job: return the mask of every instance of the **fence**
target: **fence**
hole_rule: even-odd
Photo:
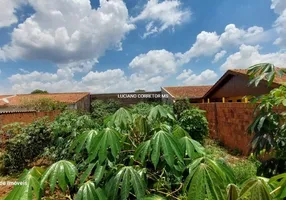
[[[49,120],[54,120],[56,116],[60,115],[60,111],[42,112],[31,111],[33,112],[26,111],[28,112],[18,112],[4,113],[0,113],[0,128],[5,125],[16,122],[21,122],[26,124],[31,123],[37,120],[38,119],[45,117],[48,117]]]
[[[252,136],[247,133],[247,129],[254,119],[253,114],[254,109],[255,105],[244,103],[211,103],[207,104],[195,104],[201,109],[206,111],[206,115],[209,122],[210,136],[215,139],[219,140],[221,142],[227,147],[233,150],[238,150],[244,155],[248,155],[250,147],[249,144],[252,138]]]

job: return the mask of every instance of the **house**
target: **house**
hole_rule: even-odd
[[[274,80],[273,79],[273,84],[269,87],[266,80],[262,80],[256,88],[254,85],[249,85],[249,76],[247,73],[247,69],[235,69],[231,70],[228,70],[214,85],[210,86],[189,86],[167,87],[162,87],[161,90],[162,95],[167,94],[170,96],[166,99],[162,99],[163,102],[172,104],[175,101],[181,99],[188,99],[192,103],[199,103],[222,102],[248,102],[248,96],[258,96],[269,93],[273,89],[278,87],[282,84],[286,84],[286,75],[282,76],[283,77],[276,76]]]
[[[162,102],[171,104],[177,100],[187,99],[192,103],[201,103],[203,100],[204,95],[205,95],[212,86],[208,85],[206,86],[180,86],[166,87],[162,87],[161,90],[162,95],[168,95],[168,98],[164,99],[161,100],[164,101]]]
[[[282,84],[286,82],[286,75],[279,77],[278,76],[273,80],[273,84],[269,87],[266,80],[262,80],[256,88],[254,85],[249,85],[249,76],[247,73],[247,69],[236,69],[232,70],[228,70],[209,90],[205,94],[203,98],[205,102],[248,102],[247,96],[258,96],[269,93],[273,89],[278,87]]]
[[[6,95],[0,95],[0,112],[19,111],[28,111],[29,109],[24,106],[26,102],[33,102],[42,99],[49,99],[53,101],[59,102],[67,104],[67,105],[69,109],[73,109],[85,111],[90,111],[90,93],[83,92],[85,93],[60,93],[38,94],[28,94]]]

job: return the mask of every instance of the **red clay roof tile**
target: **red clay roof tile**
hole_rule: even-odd
[[[286,75],[281,76],[283,77],[276,76],[273,82],[275,83],[282,84],[282,83],[285,84],[286,82]],[[243,74],[247,75],[247,71],[249,70],[246,69],[232,69],[228,71],[232,71],[234,72]],[[282,68],[278,68],[276,69],[280,69]]]
[[[5,95],[1,95],[2,98],[0,98],[0,106],[18,106],[22,104],[23,102],[31,100],[36,100],[45,98],[60,102],[70,104],[76,103],[77,102],[88,95],[90,94],[88,93],[84,92],[86,93],[60,93],[40,94],[19,94],[14,96],[10,95],[10,96]]]
[[[171,95],[176,98],[199,98],[203,97],[206,93],[212,86],[208,86],[210,85],[206,86],[187,86],[163,87],[163,89]]]

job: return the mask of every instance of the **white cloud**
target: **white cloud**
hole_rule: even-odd
[[[279,15],[279,16],[275,22],[274,24],[274,28],[275,28],[279,36],[275,41],[274,44],[281,45],[279,46],[286,47],[286,1],[284,0],[272,0],[271,10],[272,8],[275,12],[275,13]]]
[[[0,11],[1,9],[0,16],[0,28],[5,27],[7,27],[18,22],[18,19],[16,15],[16,10],[19,9],[20,5],[25,3],[25,0],[0,0]]]
[[[20,71],[25,74],[31,73],[29,71],[22,68],[19,68],[19,72]]]
[[[6,61],[6,57],[4,51],[3,52],[2,48],[0,48],[0,61]]]
[[[94,72],[92,71],[82,78],[83,83],[88,83],[88,84],[92,83],[96,86],[97,85],[102,85],[102,83],[105,84],[110,85],[115,84],[125,79],[124,71],[123,71],[120,69],[115,69],[113,70],[109,70],[102,72]]]
[[[189,70],[184,69],[186,70],[183,70],[183,72],[175,78],[178,80],[181,80],[186,79],[190,76],[191,76],[193,72],[191,71],[193,70],[187,69]]]
[[[161,32],[171,27],[174,31],[174,26],[180,25],[187,21],[190,17],[191,16],[191,12],[189,10],[185,10],[181,8],[181,4],[180,0],[165,0],[161,2],[157,0],[149,0],[145,6],[143,10],[137,17],[131,18],[131,21],[134,22],[145,20],[149,21],[149,22],[146,26],[146,32],[143,37],[144,38],[152,34],[156,33]]]
[[[152,84],[161,85],[162,82],[165,81],[166,78],[161,76],[157,76],[150,78],[148,81],[148,83]]]
[[[130,68],[138,71],[141,73],[149,75],[166,74],[171,74],[176,72],[177,68],[178,67],[176,58],[174,54],[164,49],[160,50],[152,50],[145,54],[141,54],[137,56],[130,62],[129,66]]]
[[[184,70],[178,77],[177,75],[177,80],[182,80],[183,84],[186,85],[204,85],[213,84],[214,80],[215,82],[218,76],[213,70],[208,69],[204,71],[200,73],[202,74],[196,75],[198,74],[193,74],[192,71],[188,70]]]
[[[234,69],[248,68],[249,67],[255,64],[262,63],[272,63],[276,66],[281,67],[286,67],[286,53],[279,52],[275,53],[264,54],[260,54],[259,50],[260,48],[259,46],[255,46],[241,45],[240,47],[240,51],[235,53],[231,55],[227,58],[225,63],[221,66],[221,70]]]
[[[37,88],[43,89],[52,92],[64,92],[83,91],[87,91],[95,93],[114,92],[127,92],[134,91],[137,89],[144,89],[149,91],[158,90],[167,77],[158,75],[157,76],[145,75],[147,74],[134,73],[129,76],[126,75],[125,72],[120,69],[111,69],[101,72],[95,71],[91,71],[79,80],[74,80],[74,74],[71,69],[66,68],[60,69],[55,73],[40,72],[36,71],[26,74],[15,74],[8,78],[8,79],[12,85],[12,93],[29,93],[33,90]]]
[[[285,9],[275,22],[274,27],[275,27],[277,32],[279,36],[275,41],[274,44],[280,45],[284,47],[286,47],[286,9]]]
[[[180,53],[176,54],[181,58],[181,63],[184,64],[190,62],[190,60],[196,57],[205,56],[211,56],[215,54],[222,49],[231,47],[232,46],[237,46],[244,43],[247,44],[256,44],[262,41],[268,41],[268,35],[264,32],[262,27],[253,26],[245,30],[243,29],[238,29],[234,24],[230,24],[225,27],[225,31],[220,35],[215,32],[208,32],[202,31],[199,35],[198,33],[196,41],[193,45],[187,52],[183,53],[184,54]]]
[[[218,51],[221,47],[221,44],[219,40],[219,36],[214,32],[206,32],[204,31],[199,34],[198,35],[196,41],[193,45],[188,51],[183,54],[178,54],[181,58],[182,63],[189,63],[192,58],[202,56],[208,56],[212,55]]]
[[[225,50],[220,50],[231,46],[237,46],[244,42],[247,43],[254,43],[258,42],[257,38],[263,39],[265,37],[260,37],[263,33],[263,28],[254,26],[249,28],[245,30],[236,28],[236,26],[232,24],[226,26],[225,30],[220,36],[215,32],[207,32],[203,31],[197,35],[197,39],[191,48],[187,51],[183,53],[173,53],[168,51],[164,49],[160,50],[151,50],[145,54],[141,54],[137,56],[130,62],[129,67],[147,75],[168,75],[176,73],[177,69],[183,65],[190,62],[193,58],[197,58],[201,56],[212,56],[216,54],[213,62],[216,62],[220,59],[225,56],[226,52]],[[192,72],[188,71],[187,74]]]
[[[11,43],[1,48],[5,53],[6,58],[19,59],[27,59],[48,60],[58,64],[66,64],[80,62],[92,62],[102,56],[106,50],[111,49],[121,50],[121,42],[129,31],[136,27],[128,22],[129,18],[126,6],[122,0],[100,0],[100,7],[97,9],[91,9],[90,0],[51,0],[47,1],[37,0],[29,0],[30,5],[34,8],[35,14],[28,18],[11,33],[12,39]]]
[[[104,72],[95,72],[91,71],[98,58],[104,55],[106,51],[111,49],[122,50],[121,44],[127,33],[136,27],[130,23],[127,7],[122,0],[100,0],[100,6],[96,9],[91,8],[90,0],[51,0],[47,1],[37,0],[27,0],[30,6],[34,9],[35,13],[15,28],[11,34],[11,42],[0,48],[0,60],[15,60],[19,59],[34,60],[48,60],[57,65],[58,69],[56,73],[39,72],[39,71],[28,72],[24,70],[20,70],[23,74],[15,74],[7,79],[13,84],[12,91],[16,93],[28,92],[36,88],[44,89],[52,92],[71,91],[88,91],[101,92],[119,88],[132,88],[133,84],[130,84],[131,77],[126,77],[123,71],[115,70],[108,70]],[[80,80],[75,80],[75,73],[89,73]],[[13,15],[17,7],[13,3]],[[15,2],[25,1],[23,0],[11,0]],[[89,78],[93,76],[93,80]]]
[[[74,80],[73,79],[73,73],[68,69],[58,69],[56,73],[51,73],[34,71],[29,73],[30,72],[23,74],[15,74],[9,77],[8,79],[12,85],[12,92],[15,93],[29,93],[35,89],[39,88],[40,89],[48,90],[50,92],[59,92],[76,91],[80,91],[80,88],[78,88],[78,82]]]
[[[212,63],[216,63],[217,62],[223,58],[227,52],[224,50],[221,51],[215,55],[214,60],[213,59]]]
[[[26,82],[54,82],[62,80],[72,80],[72,79],[74,75],[71,69],[66,68],[64,69],[58,69],[56,73],[40,72],[39,71],[27,72],[26,70],[25,74],[15,74],[9,77],[8,80],[13,84],[20,84]]]
[[[92,68],[94,64],[98,63],[97,59],[92,59],[90,60],[76,61],[65,64],[58,64],[58,67],[62,69],[69,69],[73,72],[88,72],[93,69]]]
[[[237,28],[234,24],[230,24],[225,27],[225,32],[221,34],[220,38],[221,44],[222,46],[235,45],[239,45],[243,43],[247,43],[249,44],[254,43],[259,40],[262,40],[263,38],[264,29],[262,27],[254,26],[247,29],[246,30]]]
[[[280,14],[284,13],[283,12],[286,8],[286,1],[284,0],[272,0],[271,9],[274,9],[275,13]]]

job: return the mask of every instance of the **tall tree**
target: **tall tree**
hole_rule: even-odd
[[[49,93],[45,90],[35,89],[37,90],[32,91],[31,94],[47,94]]]

